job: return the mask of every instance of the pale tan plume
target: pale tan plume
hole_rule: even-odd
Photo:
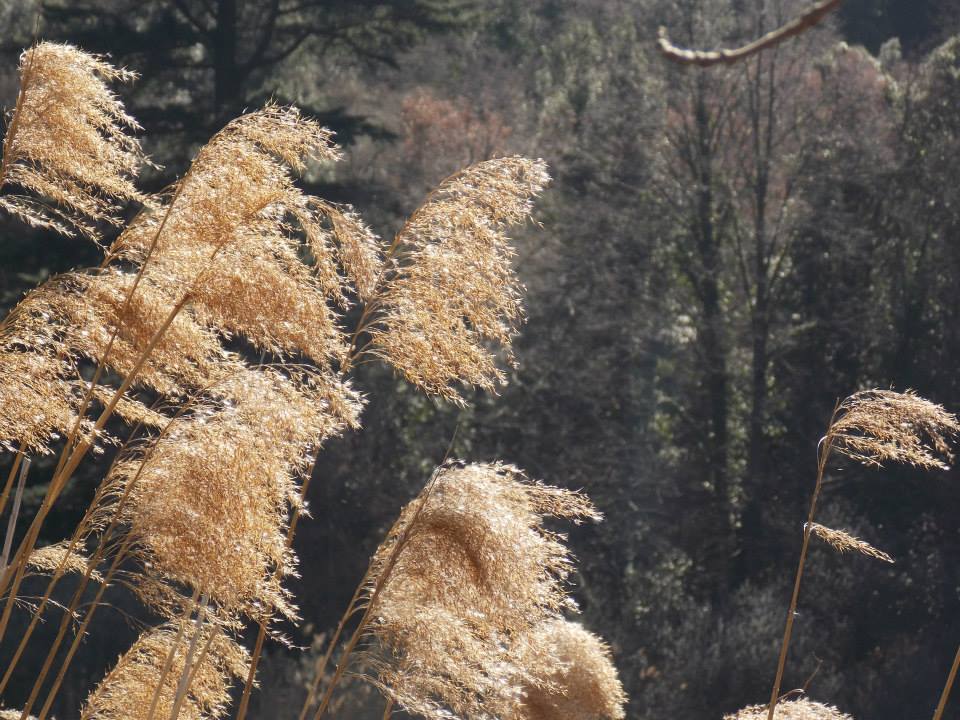
[[[21,90],[4,140],[0,184],[23,191],[0,196],[0,207],[31,225],[51,228],[66,234],[79,233],[99,241],[98,223],[120,224],[122,206],[129,201],[145,199],[132,182],[144,160],[139,144],[128,133],[139,128],[107,85],[112,82],[132,80],[135,74],[112,66],[101,57],[86,53],[70,45],[44,42],[24,52],[20,62]]]
[[[840,404],[837,416],[828,431],[827,438],[838,451],[862,463],[878,466],[889,461],[904,463],[927,469],[947,469],[952,458],[951,442],[960,431],[960,425],[955,415],[909,391],[902,393],[885,390],[868,390],[853,394]]]
[[[188,644],[173,622],[143,633],[87,698],[81,713],[82,720],[146,720],[156,689],[161,688],[155,718],[169,718],[175,699],[178,685],[186,664]],[[190,671],[192,680],[179,716],[180,720],[214,720],[227,716],[230,697],[229,690],[234,679],[244,676],[248,660],[247,652],[215,624],[207,623],[203,627],[199,645],[207,650]],[[172,649],[173,661],[165,675],[163,670]]]
[[[507,227],[527,221],[532,210],[532,201],[550,180],[544,162],[509,156],[485,161],[466,168],[443,182],[405,224],[394,241],[393,253],[374,306],[376,311],[368,329],[372,339],[371,352],[394,366],[407,380],[424,391],[462,405],[464,401],[457,386],[493,390],[507,379],[489,345],[498,346],[507,365],[513,364],[512,341],[523,318],[521,299],[522,288],[511,265],[513,250],[505,233]]]
[[[841,553],[852,551],[856,552],[890,563],[894,562],[893,558],[886,553],[875,548],[868,543],[842,530],[831,529],[817,523],[811,523],[811,530],[815,535]]]
[[[851,716],[844,713],[832,706],[802,698],[794,700],[787,700],[777,704],[774,716],[775,720],[854,720]],[[768,716],[767,705],[754,705],[724,716],[724,720],[764,720]]]

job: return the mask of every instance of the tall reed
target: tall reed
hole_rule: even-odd
[[[2,638],[27,572],[47,571],[51,580],[0,682],[2,694],[63,574],[83,575],[19,718],[30,717],[74,617],[80,626],[61,663],[37,718],[45,720],[107,586],[118,583],[133,590],[164,622],[146,631],[89,696],[81,717],[223,717],[232,677],[246,679],[239,717],[245,714],[260,652],[276,618],[297,619],[297,610],[282,581],[297,570],[291,543],[317,453],[326,439],[358,426],[363,401],[347,375],[360,359],[383,359],[422,391],[462,405],[461,387],[493,388],[507,379],[499,363],[514,363],[510,345],[524,316],[506,227],[525,221],[548,178],[542,162],[513,157],[488,160],[454,174],[433,191],[385,249],[353,209],[309,196],[294,181],[310,164],[339,158],[329,132],[294,108],[271,105],[233,120],[200,150],[185,176],[155,197],[138,192],[132,181],[145,158],[128,131],[138,129],[106,84],[133,76],[71,46],[42,43],[23,54],[20,93],[3,144],[0,186],[23,190],[0,197],[0,208],[35,226],[104,242],[104,229],[118,226],[125,203],[140,203],[141,211],[107,248],[100,267],[56,276],[28,294],[0,325],[0,444],[17,455],[3,493],[4,506],[34,455],[62,448],[47,495],[0,580],[6,599],[0,624]],[[476,711],[502,703],[504,717],[561,716],[575,708],[602,717],[622,717],[623,696],[606,648],[592,634],[560,621],[560,610],[572,607],[561,585],[570,563],[558,538],[539,526],[544,513],[575,519],[596,515],[583,496],[531,483],[507,465],[443,468],[399,521],[347,611],[367,610],[336,670],[339,679],[357,642],[370,636],[410,657],[426,652],[435,670],[459,656],[476,681],[474,697],[459,700],[430,689],[431,675],[416,676],[368,655],[391,704],[431,711],[437,702],[453,702]],[[36,550],[41,526],[83,460],[106,444],[123,445],[70,541]],[[417,566],[437,540],[454,562],[464,541],[484,547],[482,579],[465,569],[419,609],[411,592],[440,567]],[[252,658],[234,640],[251,619],[260,631]],[[126,441],[107,429],[115,414],[134,427]],[[465,649],[448,633],[464,621],[473,639]],[[100,583],[93,603],[81,610],[78,604],[89,581]],[[510,657],[491,665],[503,652],[483,630],[510,641]],[[346,313],[355,302],[362,305],[358,324],[347,330]],[[495,675],[516,692],[509,698],[490,684]],[[457,514],[453,497],[473,504],[472,513]],[[334,681],[317,711],[326,709]]]
[[[853,394],[837,405],[824,436],[819,444],[816,480],[803,532],[801,549],[770,699],[766,709],[767,720],[773,720],[778,703],[811,536],[815,535],[839,551],[853,550],[884,561],[893,562],[888,555],[844,531],[827,528],[814,522],[823,485],[824,475],[833,450],[868,466],[879,467],[886,462],[905,463],[924,470],[946,469],[952,456],[949,440],[960,432],[957,418],[942,408],[909,392],[901,393],[882,390],[869,390]]]

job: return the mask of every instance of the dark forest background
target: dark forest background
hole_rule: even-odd
[[[607,517],[602,525],[577,529],[570,539],[580,562],[574,588],[588,627],[609,639],[628,694],[630,718],[710,719],[768,697],[821,436],[836,399],[866,387],[910,388],[956,412],[960,407],[960,14],[953,0],[850,0],[823,27],[731,68],[683,69],[655,53],[657,26],[666,25],[676,41],[700,47],[736,44],[770,29],[803,8],[787,0],[178,0],[3,0],[0,4],[0,97],[8,109],[15,99],[17,57],[35,34],[80,45],[141,73],[140,81],[121,90],[155,164],[143,184],[155,190],[182,173],[196,148],[229,118],[270,98],[297,104],[337,131],[346,160],[307,176],[311,192],[353,205],[385,238],[448,173],[472,161],[514,152],[546,159],[556,180],[537,207],[542,226],[517,234],[517,267],[527,287],[528,322],[516,349],[521,365],[500,397],[478,395],[466,411],[426,400],[379,367],[364,366],[357,384],[369,394],[364,431],[328,445],[311,488],[312,519],[296,536],[303,578],[294,587],[305,621],[287,632],[307,652],[269,649],[253,714],[256,718],[294,718],[316,648],[340,615],[383,533],[453,442],[453,455],[470,460],[507,459],[550,483],[586,490]],[[809,693],[863,720],[929,718],[960,635],[960,479],[955,471],[929,476],[899,467],[873,471],[850,465],[829,469],[821,520],[863,537],[896,557],[895,566],[813,548],[784,688],[809,684]],[[32,231],[4,218],[0,222],[0,301],[3,311],[50,273],[97,261],[97,248]],[[132,640],[135,603],[117,590],[113,612],[101,612],[60,700],[62,720]],[[49,541],[68,534],[99,478],[92,464],[45,527]],[[360,691],[338,715],[365,718]],[[25,661],[18,672],[31,679],[36,663]],[[22,686],[5,699],[17,707]],[[960,718],[960,698],[946,716]]]

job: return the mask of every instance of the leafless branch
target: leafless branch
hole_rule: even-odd
[[[778,44],[791,37],[801,34],[819,23],[831,12],[840,6],[843,0],[822,0],[813,5],[803,14],[794,20],[770,32],[749,44],[733,49],[723,49],[712,51],[704,51],[681,48],[671,43],[665,28],[661,28],[658,46],[662,54],[669,59],[680,64],[708,67],[719,64],[732,64]]]

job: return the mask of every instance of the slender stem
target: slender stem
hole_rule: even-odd
[[[776,706],[778,701],[796,612],[803,573],[807,556],[812,528],[818,501],[822,487],[823,477],[826,465],[832,446],[832,436],[831,432],[839,407],[839,402],[835,407],[830,420],[826,437],[821,442],[821,447],[819,455],[816,483],[803,533],[803,539],[790,605],[788,609],[785,629],[779,656],[776,674],[768,707],[767,720],[773,720]]]
[[[178,624],[178,631],[165,660],[164,665],[159,675],[146,720],[153,720],[157,711],[163,687],[166,677],[170,671],[174,662],[177,650],[184,633],[186,623],[182,620]],[[191,605],[186,616],[188,617],[193,614],[197,607],[199,598],[199,590],[195,590],[191,600]]]
[[[353,616],[356,604],[362,593],[370,573],[369,568],[354,592],[346,611],[340,619],[333,635],[327,645],[327,649],[315,668],[313,681],[304,704],[301,710],[298,720],[305,720],[307,714],[316,700],[316,696],[330,660],[345,626],[349,618]]]
[[[25,455],[22,449],[17,452],[2,493],[0,496],[0,516],[4,511],[12,489],[14,480],[20,465]]]
[[[0,571],[4,570],[7,566],[21,504],[25,483],[25,479],[31,463],[30,458],[26,458],[21,462],[17,486],[5,536],[2,552],[0,555]]]
[[[955,657],[944,688],[941,695],[933,720],[941,720],[954,682],[960,667],[960,648],[959,646]]]
[[[251,659],[250,666],[244,687],[237,715],[237,720],[244,720],[247,713],[256,672],[266,636],[267,621],[262,619],[258,623],[258,633]],[[299,507],[294,510],[286,537],[286,543],[287,549],[291,547],[301,513]],[[305,500],[316,465],[317,459],[315,458],[305,476],[300,495],[301,503]],[[279,576],[280,568],[275,569],[275,577]]]
[[[83,639],[97,609],[105,593],[132,543],[127,539],[119,550],[98,589],[76,633],[38,715],[38,720],[44,720],[49,712],[76,652]],[[88,570],[74,594],[70,604],[61,621],[55,641],[49,651],[40,673],[36,679],[27,702],[23,709],[20,720],[26,720],[39,694],[43,683],[50,669],[65,635],[77,606],[89,582],[90,563]]]
[[[350,657],[365,630],[378,599],[395,567],[410,535],[426,506],[440,476],[439,472],[435,471],[423,493],[417,508],[399,536],[378,577],[363,614],[338,662],[334,676],[325,691],[313,720],[320,720],[330,703],[334,690],[342,678],[349,663]],[[392,535],[400,519],[397,520],[388,536]],[[348,608],[347,617],[352,614],[353,610]],[[358,593],[363,588],[365,581],[358,588]],[[366,578],[371,573],[369,569]]]
[[[177,720],[183,703],[194,675],[191,671],[194,657],[203,629],[203,618],[207,605],[208,599],[205,594],[201,599],[195,622],[195,631],[190,643],[178,684],[174,701],[169,720]]]
[[[382,720],[388,720],[392,713],[394,705],[394,701],[392,697],[388,697],[387,700],[382,718]]]

